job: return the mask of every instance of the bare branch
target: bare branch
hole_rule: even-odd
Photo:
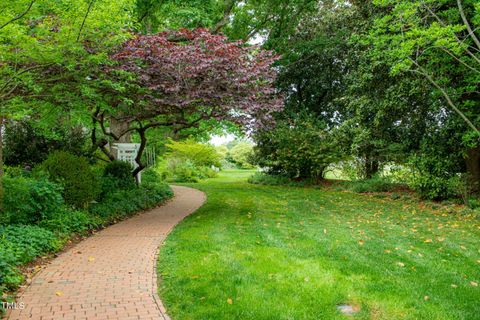
[[[236,0],[226,0],[224,7],[223,17],[218,21],[212,29],[212,34],[216,34],[221,31],[221,30],[224,26],[228,24],[230,17],[230,15],[236,3]]]
[[[444,47],[438,47],[445,52],[457,61],[459,62],[469,69],[475,72],[480,73],[480,70],[477,69],[471,66],[462,60],[457,57],[447,49]]]
[[[436,14],[431,9],[426,3],[422,2],[426,10],[443,26],[445,26],[445,24],[443,20]],[[467,48],[464,48],[465,52],[473,58],[476,62],[480,64],[480,59]],[[453,34],[457,42],[461,45],[463,44],[463,41],[460,39],[458,37],[454,32]]]
[[[460,14],[465,25],[468,31],[470,36],[479,49],[480,49],[480,41],[475,34],[471,27],[470,23],[469,23],[464,11],[461,1],[462,0],[457,0],[457,4],[459,9]]]
[[[80,38],[82,30],[83,30],[86,20],[92,8],[95,1],[96,0],[91,0],[89,4],[86,12],[83,19],[82,23],[78,32],[78,34],[76,40],[78,42]]]
[[[5,27],[11,23],[22,18],[30,11],[33,6],[33,5],[36,1],[37,0],[32,0],[26,10],[20,14],[8,21],[2,25],[1,24],[0,29],[4,28]]]
[[[417,67],[420,70],[414,70],[416,69],[411,70],[412,72],[417,73],[423,76],[435,87],[440,91],[446,100],[449,106],[465,121],[468,126],[472,129],[480,136],[480,131],[468,118],[455,104],[452,100],[447,92],[434,80],[432,76],[427,73],[426,70],[421,67],[415,60],[411,59],[410,59]]]

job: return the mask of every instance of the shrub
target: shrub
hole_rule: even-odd
[[[170,150],[167,154],[167,158],[173,158],[185,161],[189,161],[193,164],[198,167],[202,166],[209,167],[213,166],[220,167],[221,155],[216,151],[215,147],[208,144],[204,144],[193,141],[194,140],[176,141],[170,140],[166,147]]]
[[[107,179],[104,180],[109,180],[109,183],[113,184],[113,186],[108,186],[117,189],[129,189],[135,187],[135,180],[132,174],[133,168],[130,163],[122,161],[115,160],[107,164],[104,169],[103,173],[103,177]]]
[[[390,179],[385,177],[375,176],[370,179],[351,182],[351,190],[358,193],[381,192],[387,192],[395,190],[397,186],[396,184],[392,183]]]
[[[460,182],[458,177],[443,177],[424,173],[420,175],[415,175],[410,181],[409,185],[416,191],[417,191],[422,198],[432,200],[439,200],[446,199],[457,196],[459,193],[459,186]]]
[[[412,168],[412,174],[408,183],[411,188],[418,192],[421,197],[425,199],[436,200],[440,200],[458,196],[461,192],[461,177],[457,174],[458,170],[457,169],[450,159],[445,159],[435,155],[424,155],[420,156],[413,156],[410,160],[410,165]]]
[[[293,181],[289,178],[285,176],[278,175],[274,175],[258,172],[256,172],[248,178],[248,182],[252,184],[269,185],[287,185]]]
[[[4,168],[5,174],[6,176],[13,177],[20,177],[29,176],[29,174],[30,172],[21,167],[17,166],[5,166]]]
[[[66,209],[56,213],[52,217],[47,220],[42,220],[38,225],[50,231],[64,235],[69,235],[75,233],[83,234],[89,230],[97,229],[101,225],[101,221],[99,218],[89,214],[88,212],[82,211],[72,210]]]
[[[76,156],[67,152],[61,151],[57,151],[49,155],[39,168],[47,173],[50,179],[63,185],[64,189],[63,195],[66,202],[78,208],[84,207],[95,198],[99,191],[99,183],[86,158]]]
[[[52,232],[36,226],[10,226],[6,227],[0,227],[0,246],[2,249],[0,252],[0,284],[11,290],[18,286],[24,278],[16,267],[19,265],[30,261],[36,257],[49,252],[53,252],[59,249],[61,244]]]
[[[201,180],[201,174],[195,164],[189,160],[169,159],[168,166],[169,171],[170,171],[172,176],[172,180],[176,182],[197,182]]]
[[[31,224],[47,218],[56,211],[62,209],[64,205],[64,201],[61,195],[62,191],[62,187],[43,178],[38,179],[19,177],[13,178],[5,176],[3,179],[4,187],[4,209],[0,216],[0,223],[5,224],[20,224]]]
[[[159,169],[162,173],[162,178],[178,182],[197,182],[203,179],[208,178],[216,177],[217,172],[210,167],[220,168],[221,156],[213,146],[199,143],[191,140],[181,141],[171,141],[166,145],[170,151],[166,155],[165,160],[159,165]]]
[[[25,167],[26,165],[33,166],[42,162],[48,157],[48,154],[56,150],[61,150],[70,152],[79,155],[85,152],[88,137],[81,126],[72,127],[60,125],[49,129],[48,135],[46,131],[32,125],[32,122],[24,121],[12,121],[5,127],[4,146],[4,156],[5,164],[15,166]]]
[[[144,170],[141,173],[142,184],[151,184],[160,183],[164,180],[165,180],[157,171],[155,168],[148,168]]]
[[[253,144],[245,141],[240,141],[230,149],[228,153],[228,159],[239,167],[245,169],[254,168],[253,159]]]
[[[88,211],[92,214],[98,216],[102,219],[104,223],[108,223],[117,219],[122,218],[132,213],[153,207],[166,200],[172,197],[173,193],[171,189],[167,184],[157,183],[152,184],[148,183],[144,183],[139,187],[128,190],[118,190],[108,194],[101,202],[92,204]]]
[[[255,161],[258,165],[267,169],[271,173],[287,176],[291,178],[308,179],[322,179],[326,168],[331,164],[340,161],[344,156],[340,149],[338,141],[335,140],[335,130],[328,130],[323,122],[312,117],[306,114],[302,114],[289,121],[278,121],[276,127],[272,130],[258,132],[255,138],[257,144],[255,148]]]

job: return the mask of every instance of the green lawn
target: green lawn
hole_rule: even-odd
[[[480,224],[478,218],[449,214],[441,210],[422,209],[420,205],[345,192],[306,188],[260,186],[247,184],[246,179],[251,172],[232,171],[222,173],[220,177],[193,186],[206,192],[209,200],[202,208],[179,224],[168,238],[159,255],[160,295],[172,319],[349,319],[337,311],[337,304],[347,303],[361,309],[352,319],[480,319]]]

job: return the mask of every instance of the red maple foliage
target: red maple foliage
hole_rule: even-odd
[[[199,28],[195,30],[183,30],[171,32],[164,32],[153,35],[140,35],[126,42],[121,49],[113,57],[118,63],[115,69],[129,72],[135,75],[138,86],[145,89],[138,100],[143,101],[135,105],[131,113],[135,113],[135,120],[154,119],[162,119],[162,123],[171,123],[188,125],[203,120],[228,120],[247,127],[262,126],[271,121],[273,113],[282,109],[282,99],[273,86],[276,76],[276,71],[272,66],[277,58],[271,51],[263,50],[256,46],[250,46],[241,41],[232,42],[222,35],[211,34],[208,29]]]
[[[249,129],[262,128],[273,122],[273,114],[283,108],[283,100],[274,87],[274,83],[277,73],[272,64],[279,58],[270,51],[264,50],[256,46],[250,46],[241,41],[231,42],[224,35],[213,34],[207,29],[200,28],[195,30],[183,30],[159,33],[154,35],[139,35],[125,43],[112,57],[115,64],[104,69],[111,87],[104,88],[104,92],[110,92],[111,105],[105,109],[99,104],[92,115],[94,125],[99,124],[104,134],[112,137],[117,141],[124,135],[136,132],[140,138],[140,147],[136,159],[138,166],[133,172],[134,176],[145,167],[141,159],[147,142],[146,131],[151,128],[164,126],[171,127],[174,132],[187,128],[199,126],[203,120],[230,121]],[[94,132],[92,140],[110,159],[114,159],[105,147],[105,139],[97,139]],[[122,123],[122,132],[107,130],[106,123]]]

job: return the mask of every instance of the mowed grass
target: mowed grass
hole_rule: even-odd
[[[480,226],[478,217],[457,215],[438,210],[427,209],[418,204],[330,190],[291,187],[250,185],[245,181],[251,172],[231,171],[222,173],[220,177],[192,186],[207,192],[208,199],[205,205],[178,225],[167,239],[160,252],[158,266],[160,295],[172,319],[406,319],[480,319]],[[337,309],[337,304],[349,304],[361,310],[352,317],[341,314]]]

